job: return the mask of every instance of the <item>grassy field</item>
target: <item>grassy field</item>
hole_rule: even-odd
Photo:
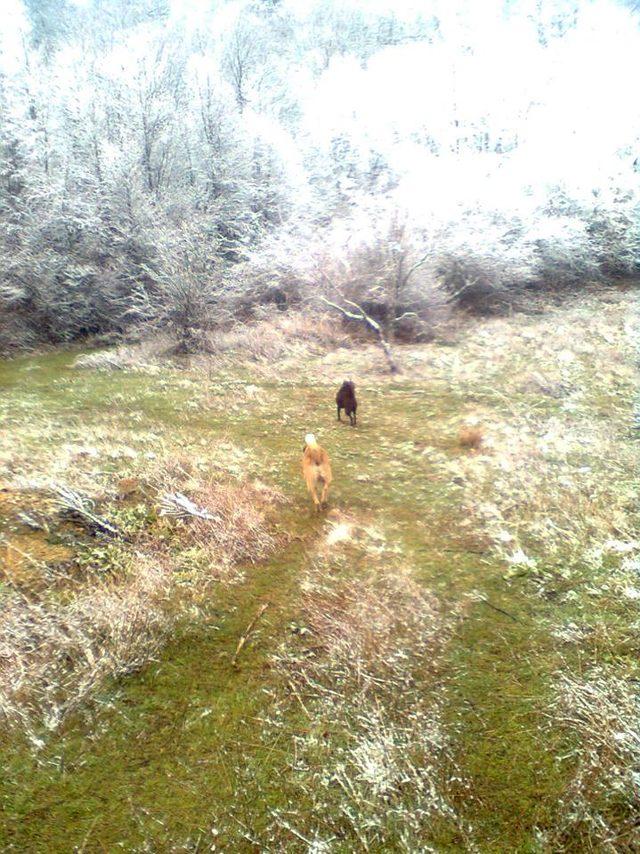
[[[0,553],[4,560],[1,588],[6,626],[0,628],[0,707],[6,719],[0,753],[0,848],[7,851],[532,851],[638,850],[640,744],[638,678],[640,571],[635,295],[607,291],[530,315],[468,323],[456,341],[398,349],[404,372],[390,379],[374,347],[319,352],[310,346],[272,364],[226,355],[215,364],[104,371],[73,368],[76,352],[17,359],[0,365]],[[331,454],[335,481],[327,512],[314,515],[300,473],[301,441],[311,429]],[[119,541],[89,531],[52,502],[51,483],[62,483],[93,499],[95,512],[124,532]],[[164,493],[178,491],[212,512],[214,521],[165,519],[157,511]],[[334,388],[346,375],[356,380],[360,401],[358,428],[335,422]],[[478,449],[460,442],[460,430],[471,427],[483,437]],[[97,613],[108,605],[111,623]]]

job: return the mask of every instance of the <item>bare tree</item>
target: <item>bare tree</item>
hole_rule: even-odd
[[[323,303],[336,310],[344,317],[349,320],[357,322],[361,322],[369,329],[374,332],[386,358],[389,369],[392,374],[398,373],[400,369],[390,346],[383,333],[381,325],[374,319],[367,314],[361,306],[351,300],[345,299],[344,301],[347,307],[340,305],[321,296],[320,299]]]
[[[206,332],[227,317],[224,296],[226,288],[225,265],[216,254],[215,237],[205,223],[197,222],[185,224],[179,232],[166,231],[160,234],[154,264],[145,268],[152,286],[139,294],[140,306],[139,311],[156,325],[168,329],[175,334],[177,341],[176,348],[178,352],[191,353],[206,349]]]
[[[257,34],[247,21],[241,20],[234,30],[226,47],[223,62],[223,67],[227,77],[233,88],[238,109],[242,113],[248,102],[251,77],[260,61],[260,44]]]

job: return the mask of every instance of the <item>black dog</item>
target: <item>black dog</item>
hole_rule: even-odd
[[[345,380],[336,395],[337,415],[339,421],[341,421],[341,409],[344,409],[346,414],[350,420],[351,426],[356,426],[356,418],[357,402],[355,394],[355,386],[353,382]]]

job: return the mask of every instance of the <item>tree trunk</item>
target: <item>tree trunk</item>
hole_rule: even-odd
[[[321,296],[320,300],[349,319],[363,323],[374,332],[383,351],[389,368],[390,373],[395,374],[400,372],[400,368],[394,357],[392,350],[384,334],[381,326],[376,320],[372,318],[356,303],[345,299],[345,302],[360,314],[357,314]]]

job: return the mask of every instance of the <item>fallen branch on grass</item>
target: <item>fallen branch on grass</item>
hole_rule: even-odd
[[[233,667],[236,666],[238,657],[255,627],[258,621],[267,609],[270,603],[266,602],[261,607],[249,624],[247,628],[239,640],[231,663]]]
[[[56,503],[62,510],[71,513],[92,530],[97,530],[114,537],[122,538],[123,534],[120,530],[105,519],[94,513],[94,502],[90,499],[61,484],[52,483],[50,488]]]
[[[293,681],[289,679],[288,684],[294,696],[295,696],[306,715],[311,721],[313,717],[305,705]]]
[[[493,610],[507,617],[516,622],[518,622],[518,618],[506,611],[499,607],[492,604],[489,600],[482,596],[479,596],[477,600],[486,605]]]
[[[209,511],[204,508],[200,508],[193,502],[180,492],[174,493],[166,493],[162,498],[160,504],[160,516],[170,516],[178,518],[186,518],[191,517],[213,521],[219,520],[219,517],[214,517]]]

